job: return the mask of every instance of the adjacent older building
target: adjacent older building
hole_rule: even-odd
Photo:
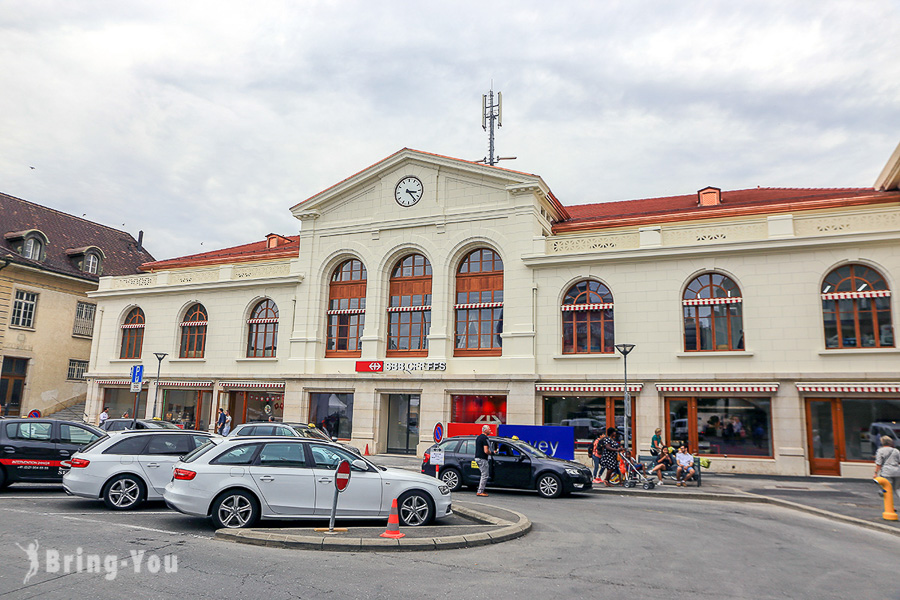
[[[0,382],[0,414],[7,416],[24,416],[35,410],[48,415],[84,401],[87,387],[85,377],[89,362],[97,304],[86,296],[88,292],[96,289],[100,276],[116,276],[136,272],[139,265],[153,258],[127,233],[4,194],[0,194],[0,360],[2,367]]]
[[[208,429],[218,406],[229,409],[237,422],[268,417],[313,422],[371,452],[421,452],[429,443],[435,422],[477,422],[572,426],[582,447],[602,428],[630,424],[638,448],[646,448],[656,426],[670,442],[683,442],[711,459],[716,471],[867,476],[877,434],[900,435],[900,385],[894,329],[896,273],[900,272],[900,199],[897,152],[873,189],[759,189],[724,191],[712,186],[680,196],[564,207],[540,176],[405,149],[290,208],[302,225],[300,236],[279,236],[231,249],[142,265],[140,275],[104,278],[91,297],[101,308],[90,375],[89,411],[129,399],[127,374],[132,364],[144,363],[151,375],[145,413]],[[625,416],[625,363],[618,344],[634,344],[626,363],[631,418]]]

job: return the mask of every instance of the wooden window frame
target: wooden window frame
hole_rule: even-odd
[[[364,264],[358,259],[348,259],[336,267],[332,273],[329,286],[329,297],[326,314],[326,337],[325,358],[348,358],[361,356],[361,338],[365,325],[365,311],[367,287],[367,272]],[[356,349],[336,349],[343,342],[348,347],[354,338],[356,345]],[[340,333],[343,329],[347,335],[333,335],[334,332]]]
[[[682,297],[683,311],[683,340],[685,352],[744,352],[746,345],[743,320],[743,300],[739,286],[731,277],[718,272],[713,271],[700,274],[692,279],[686,287]],[[705,318],[710,321],[711,348],[702,348],[701,323]],[[725,340],[716,337],[719,328],[715,325],[723,319],[725,323]],[[734,339],[733,331],[735,323],[739,320],[741,325],[738,339]],[[694,347],[688,347],[688,331],[694,332]],[[717,307],[724,307],[726,312],[725,316],[716,314]],[[705,309],[709,310],[709,316],[700,316]],[[725,286],[726,282],[731,284],[731,288]],[[722,281],[715,282],[718,276]]]
[[[499,254],[490,248],[479,248],[467,254],[458,267],[456,275],[456,296],[454,330],[454,356],[502,356],[503,289],[504,267]],[[483,347],[480,342],[485,335],[489,335],[490,346]],[[476,338],[477,346],[468,346],[468,339],[472,334]],[[477,332],[473,334],[468,330],[472,323],[477,323]],[[473,311],[478,311],[475,319],[469,318]],[[460,338],[464,340],[465,345],[459,346]],[[491,270],[483,270],[487,262]],[[478,270],[472,270],[476,264]],[[487,328],[491,333],[484,333]]]
[[[120,359],[141,359],[142,347],[145,325],[145,316],[143,312],[139,307],[135,307],[127,315],[121,327],[122,331],[122,339],[120,347]]]
[[[270,299],[265,299],[256,304],[248,321],[248,332],[246,354],[246,358],[271,358],[276,356],[279,312],[276,303]],[[266,348],[265,341],[271,338],[272,342],[271,349]]]
[[[205,357],[205,344],[207,333],[208,314],[204,306],[197,302],[186,311],[184,319],[181,325],[181,345],[179,358],[190,358],[201,359]]]
[[[853,263],[835,268],[826,275],[822,289],[823,331],[826,349],[854,349],[895,348],[891,304],[889,299],[885,302],[886,308],[878,309],[878,299],[882,297],[890,298],[891,292],[883,275],[878,270],[863,264]],[[844,345],[844,339],[842,323],[842,314],[851,314],[841,310],[841,303],[851,302],[852,319],[856,345]],[[860,319],[861,314],[866,314],[871,319],[875,344],[871,346],[863,346]],[[837,337],[835,346],[828,346],[829,335],[826,326],[826,317],[833,314]],[[886,324],[891,332],[891,343],[883,343],[881,329]],[[852,297],[865,290],[871,292],[881,292],[882,296],[862,297]],[[868,278],[856,273],[858,267],[878,277]],[[849,268],[849,275],[842,278],[838,272],[845,268]],[[860,308],[861,301],[869,301],[869,309]],[[842,293],[849,297],[841,298]]]
[[[389,289],[389,303],[387,325],[387,344],[386,357],[428,357],[428,336],[430,332],[432,287],[432,268],[427,258],[420,254],[410,254],[399,260],[392,271]],[[403,337],[396,331],[405,325],[409,334]],[[416,324],[420,328],[417,337],[411,333]],[[401,349],[400,340],[405,340],[407,349]],[[409,297],[409,304],[404,304],[404,297]],[[416,295],[420,298],[419,303],[414,305]],[[409,322],[403,323],[405,317]]]
[[[567,355],[582,354],[610,354],[615,352],[613,298],[607,286],[595,280],[582,280],[570,286],[565,295],[561,309],[562,321],[562,353]],[[585,326],[587,331],[586,348],[579,348],[577,331],[578,319],[580,315],[585,315]],[[601,332],[600,352],[592,351],[592,327],[595,323],[599,324]],[[605,342],[605,331],[608,323],[613,329],[613,342],[607,346]],[[587,284],[587,289],[572,295],[573,290],[577,291],[578,285]],[[568,333],[572,336],[572,340],[567,340]],[[571,325],[571,330],[567,332],[567,325]],[[567,347],[573,348],[567,351]]]

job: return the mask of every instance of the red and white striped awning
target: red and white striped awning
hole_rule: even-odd
[[[460,304],[456,304],[454,308],[458,310],[463,309],[476,309],[497,308],[503,306],[503,302],[491,302],[489,303],[480,303]]]
[[[195,326],[205,326],[209,323],[206,321],[188,321],[180,323],[180,326],[184,327]]]
[[[742,303],[742,297],[728,297],[724,298],[706,298],[684,299],[682,304],[685,306],[700,306],[717,305],[738,303]]]
[[[728,384],[656,384],[658,392],[673,392],[720,393],[775,393],[778,389],[779,383],[753,383],[749,384],[732,383]]]
[[[121,325],[122,330],[123,329],[130,329],[145,328],[145,324],[143,323],[139,323],[135,324],[125,324]]]
[[[276,316],[275,318],[252,318],[247,320],[247,324],[262,324],[273,323],[277,324],[279,320]]]
[[[802,393],[894,393],[892,394],[900,393],[900,384],[870,383],[796,383],[797,390]]]
[[[624,383],[617,384],[536,384],[536,392],[613,392],[622,393],[624,390]],[[643,384],[639,383],[633,384],[629,383],[628,388],[628,392],[640,392],[642,388]]]
[[[167,388],[211,388],[213,383],[212,381],[170,381],[162,380],[159,384],[160,387]]]
[[[562,305],[560,309],[564,312],[577,311],[590,311],[612,309],[614,305],[611,303],[603,303],[601,304],[589,304],[567,305]]]
[[[868,290],[870,291],[854,292],[845,292],[825,293],[821,294],[822,300],[836,300],[857,299],[870,298],[891,297],[891,290]]]
[[[386,310],[389,312],[402,312],[425,311],[431,311],[431,305],[424,305],[422,306],[404,306],[390,307]]]
[[[351,309],[332,309],[327,311],[328,315],[355,314],[364,314],[366,309],[358,308],[353,308]]]
[[[128,379],[113,379],[109,380],[98,380],[95,382],[99,385],[110,386],[130,386],[132,380]],[[148,381],[144,381],[142,385],[147,385]]]
[[[283,389],[285,386],[285,382],[265,381],[223,381],[219,383],[221,387],[232,389]]]

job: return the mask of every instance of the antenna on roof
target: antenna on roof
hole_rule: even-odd
[[[492,87],[488,94],[482,96],[482,126],[483,130],[489,131],[489,142],[488,155],[484,158],[475,162],[484,162],[485,164],[493,166],[500,160],[512,160],[517,157],[499,157],[495,156],[495,122],[497,127],[502,127],[502,92],[497,92],[496,105],[494,102],[494,93]]]

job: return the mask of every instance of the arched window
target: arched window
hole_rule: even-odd
[[[184,320],[181,324],[181,345],[180,358],[203,358],[204,354],[208,320],[206,309],[199,303],[190,307],[186,312]]]
[[[826,348],[865,348],[894,347],[890,299],[891,293],[883,276],[873,269],[860,264],[851,264],[839,267],[828,274],[823,283],[821,294],[823,309]]]
[[[742,320],[742,299],[740,290],[734,281],[720,273],[705,273],[692,280],[685,290],[683,297],[684,331],[685,351],[731,351],[744,349],[744,336]]]
[[[561,306],[563,329],[563,354],[614,353],[613,299],[609,289],[601,283],[589,279],[574,284],[566,293]]]
[[[85,253],[83,267],[83,271],[90,274],[99,274],[100,260],[98,255],[92,252]]]
[[[329,304],[327,314],[327,331],[326,356],[336,356],[359,357],[361,352],[360,339],[364,326],[365,316],[367,273],[365,266],[358,259],[350,259],[338,266],[332,274],[329,292]]]
[[[262,357],[274,357],[276,352],[278,324],[278,310],[276,304],[271,300],[266,299],[260,302],[255,306],[248,321],[248,334],[247,357],[251,358]]]
[[[479,249],[472,252],[461,262],[456,279],[456,335],[455,356],[480,355],[499,355],[501,351],[503,292],[503,264],[501,258],[491,249]]]
[[[23,247],[22,254],[25,258],[37,261],[41,260],[43,249],[43,241],[36,235],[31,235],[26,238]]]
[[[427,356],[428,347],[427,336],[429,332],[431,320],[432,280],[432,270],[429,262],[422,254],[412,254],[398,261],[392,272],[390,283],[390,300],[388,310],[389,331],[387,355]]]
[[[135,307],[127,315],[121,327],[122,331],[122,337],[120,353],[120,359],[141,359],[143,337],[145,325],[145,317],[142,309]]]

